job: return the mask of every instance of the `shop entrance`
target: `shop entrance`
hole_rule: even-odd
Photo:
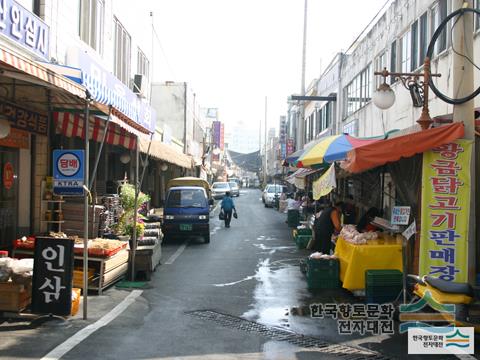
[[[17,149],[8,148],[4,147],[0,147],[0,178],[1,182],[0,191],[0,248],[9,248],[17,235],[18,195],[18,160],[19,154]]]

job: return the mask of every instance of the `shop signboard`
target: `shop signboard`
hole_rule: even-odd
[[[288,138],[290,139],[287,139],[286,151],[286,155],[288,156],[293,153],[294,153],[295,149],[294,140],[293,138]]]
[[[391,224],[394,225],[408,225],[411,211],[411,208],[408,206],[394,206],[392,209],[391,220]]]
[[[48,61],[49,57],[48,53],[49,47],[49,27],[39,18],[14,0],[0,0],[0,34],[29,51],[37,57],[44,60]]]
[[[53,155],[53,171],[54,185],[53,192],[57,195],[83,196],[84,192],[83,186],[84,184],[84,150],[54,150]]]
[[[42,115],[38,113],[31,111],[19,106],[5,102],[6,101],[0,101],[0,114],[6,116],[10,123],[11,127],[17,129],[26,131],[31,132],[42,135],[47,135],[48,127],[48,119],[46,115]]]
[[[110,105],[123,114],[152,133],[155,133],[156,125],[156,112],[147,102],[143,100],[109,71],[108,71],[85,52],[77,48],[69,48],[67,55],[67,61],[69,66],[77,67],[81,69],[81,79],[75,80],[85,86],[95,101],[106,105]],[[64,67],[66,72],[71,69],[67,67]]]
[[[467,246],[470,197],[470,164],[472,153],[472,142],[468,140],[459,140],[443,145],[423,154],[422,185],[421,232],[419,268],[420,275],[429,275],[449,281],[462,282],[468,282],[468,250]]]
[[[32,312],[40,314],[51,314],[63,316],[71,315],[71,304],[73,273],[74,257],[74,241],[70,239],[53,238],[43,237],[37,237],[35,241],[33,281],[32,286]]]

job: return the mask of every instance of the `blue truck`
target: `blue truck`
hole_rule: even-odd
[[[170,180],[167,185],[167,192],[163,218],[162,230],[166,238],[173,237],[182,237],[199,236],[203,237],[205,243],[210,243],[210,229],[209,224],[210,212],[210,208],[213,204],[210,188],[208,182],[199,178],[191,177],[183,177]]]

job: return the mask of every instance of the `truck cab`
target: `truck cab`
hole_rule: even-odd
[[[167,192],[164,210],[164,216],[162,230],[166,237],[179,237],[202,236],[206,244],[210,242],[209,215],[211,206],[213,202],[204,186],[209,187],[208,183],[201,179],[191,178],[178,178],[170,181],[167,187]]]

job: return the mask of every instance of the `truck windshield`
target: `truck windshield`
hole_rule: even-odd
[[[194,207],[203,208],[208,206],[206,197],[205,193],[203,189],[180,189],[178,190],[171,190],[168,196],[166,207],[177,208]]]

